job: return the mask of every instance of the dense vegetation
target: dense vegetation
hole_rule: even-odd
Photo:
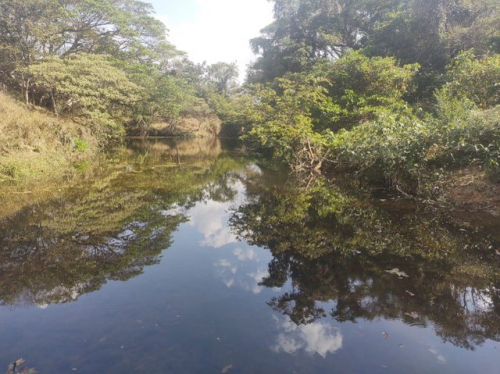
[[[225,97],[238,74],[233,64],[195,65],[185,58],[184,54],[168,42],[164,25],[153,17],[152,5],[136,0],[107,0],[98,2],[91,0],[20,0],[10,1],[0,0],[0,82],[8,92],[16,93],[28,104],[47,108],[56,115],[68,117],[85,126],[101,144],[124,133],[145,134],[152,123],[162,122],[172,125],[180,117],[193,116],[193,112],[214,113],[211,105],[217,96]]]
[[[323,172],[334,170],[348,171],[372,183],[385,183],[409,192],[429,191],[434,184],[434,177],[445,170],[477,163],[494,179],[498,178],[500,139],[499,120],[500,86],[500,4],[494,0],[274,0],[274,22],[250,43],[258,57],[248,72],[246,85],[238,87],[236,81],[238,73],[234,63],[195,64],[168,42],[163,24],[154,18],[152,6],[139,0],[28,0],[0,1],[0,83],[4,89],[19,96],[27,105],[47,108],[56,116],[72,119],[91,136],[92,142],[74,135],[73,147],[89,149],[125,135],[240,135],[288,162],[295,170]],[[0,148],[0,157],[9,155]]]
[[[250,137],[298,170],[352,170],[359,178],[378,183],[388,183],[401,189],[416,192],[429,189],[431,177],[446,169],[464,166],[476,161],[485,166],[492,178],[498,178],[500,139],[500,5],[497,1],[429,0],[273,0],[275,21],[264,29],[261,36],[250,41],[259,57],[248,73],[251,89],[256,98],[249,117]]]

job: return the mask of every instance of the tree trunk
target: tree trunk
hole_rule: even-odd
[[[51,104],[52,106],[53,112],[57,117],[58,115],[58,114],[56,102],[54,94],[54,90],[51,90]]]
[[[29,82],[30,84],[29,78],[24,84],[23,91],[25,103],[27,105],[29,105]]]

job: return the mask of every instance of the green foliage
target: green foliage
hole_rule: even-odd
[[[221,135],[226,137],[237,138],[248,132],[252,126],[252,119],[255,114],[254,108],[256,104],[255,96],[250,91],[244,90],[239,90],[231,95],[229,98],[220,101],[218,108],[218,114],[223,123]]]
[[[51,0],[0,0],[0,44],[5,54],[1,57],[9,57],[23,65],[29,65],[47,56],[59,56],[64,57],[79,53],[106,54],[119,58],[133,59],[139,61],[156,58],[155,53],[165,52],[165,29],[162,23],[152,16],[153,9],[151,5],[138,0],[69,0],[65,1]]]
[[[162,22],[153,17],[153,9],[150,4],[137,0],[67,0],[18,0],[10,1],[0,0],[0,82],[9,88],[23,93],[25,102],[50,108],[57,114],[69,115],[91,126],[100,142],[112,136],[123,134],[123,125],[139,127],[141,131],[155,121],[170,121],[179,117],[185,109],[198,105],[195,89],[183,79],[170,73],[182,54],[166,41],[165,28]]]
[[[314,131],[314,121],[313,112],[327,110],[330,104],[326,89],[321,85],[325,81],[309,76],[304,76],[296,74],[285,78],[277,78],[273,85],[257,86],[256,93],[258,103],[255,107],[253,117],[254,126],[250,134],[257,139],[261,145],[272,150],[275,155],[283,159],[293,166],[303,166],[304,163],[313,168],[319,167],[321,162],[323,149],[323,141],[321,135]]]
[[[415,117],[406,113],[400,114],[392,112],[378,114],[376,119],[355,127],[350,131],[343,130],[336,134],[331,133],[329,137],[330,141],[329,145],[332,150],[332,158],[338,167],[353,169],[361,177],[373,182],[389,181],[395,185],[404,184],[411,188],[418,187],[418,179],[425,166],[423,163],[430,140],[431,130],[428,123],[422,122]]]
[[[292,165],[300,169],[307,168],[319,169],[327,158],[330,151],[326,150],[325,145],[329,136],[325,137],[325,131],[331,133],[343,128],[354,128],[365,124],[357,133],[362,133],[364,138],[371,134],[369,122],[379,118],[382,124],[386,119],[412,118],[411,112],[406,106],[402,98],[417,69],[416,65],[399,67],[393,58],[369,58],[358,52],[353,52],[333,62],[326,62],[317,66],[313,75],[296,74],[276,79],[274,83],[258,90],[256,111],[255,126],[252,132],[263,146],[273,149],[275,155],[283,158]]]
[[[262,82],[271,81],[277,77],[282,77],[289,72],[295,73],[307,71],[319,60],[338,58],[348,51],[362,47],[362,36],[367,35],[388,8],[396,6],[399,1],[391,0],[335,0],[301,0],[297,1],[281,0],[274,0],[274,22],[262,30],[262,35],[251,40],[251,44],[255,53],[260,55],[249,73],[249,82]]]
[[[208,66],[207,71],[207,79],[213,91],[222,96],[227,98],[231,93],[234,89],[237,84],[236,80],[238,76],[238,69],[236,63],[230,63],[219,62]]]
[[[466,51],[459,54],[450,64],[447,68],[446,80],[447,82],[441,90],[437,92],[439,98],[439,102],[442,103],[446,100],[450,101],[457,100],[468,100],[472,102],[480,108],[490,108],[496,105],[500,105],[500,54],[496,54],[482,58],[475,58],[473,51]]]
[[[249,72],[249,82],[268,82],[289,72],[307,72],[319,61],[340,57],[349,51],[362,49],[369,56],[393,57],[403,64],[418,64],[422,67],[411,98],[413,102],[431,99],[433,90],[440,85],[439,76],[450,61],[460,51],[475,48],[482,55],[492,51],[498,53],[500,31],[499,2],[495,0],[356,0],[274,0],[274,22],[262,30],[262,35],[251,41],[254,52],[259,55]]]
[[[88,146],[84,140],[80,139],[76,139],[74,142],[74,146],[78,151],[83,152],[87,151],[89,147]]]
[[[37,64],[30,66],[27,70],[31,83],[30,90],[37,102],[51,107],[56,114],[65,114],[73,116],[77,116],[93,129],[98,137],[113,136],[120,133],[122,124],[129,114],[129,107],[140,99],[141,88],[129,80],[124,72],[114,66],[111,59],[102,55],[79,54],[68,58],[49,57]]]
[[[161,72],[156,65],[122,63],[121,66],[126,73],[130,80],[142,88],[140,102],[134,105],[132,123],[129,130],[133,132],[136,127],[141,130],[140,132],[147,131],[150,124],[157,122],[168,122],[173,121],[185,112],[197,104],[196,89],[183,78]]]
[[[445,116],[436,127],[433,139],[433,143],[428,152],[427,158],[430,163],[447,166],[462,166],[477,161],[483,164],[491,174],[497,174],[500,169],[500,118],[500,105],[494,108],[486,110],[458,110],[460,117],[455,117],[451,119]]]
[[[468,1],[428,0],[379,1],[363,0],[318,0],[274,0],[275,21],[263,30],[261,37],[251,40],[254,51],[260,55],[249,73],[249,82],[273,82],[258,91],[254,134],[261,143],[301,170],[305,160],[315,160],[312,164],[319,167],[328,161],[338,169],[355,171],[357,176],[376,182],[385,182],[417,192],[436,171],[479,161],[495,172],[498,162],[498,122],[495,117],[500,100],[500,55],[494,54],[499,36],[500,2],[491,0]],[[291,77],[314,77],[317,83],[299,82],[297,92],[279,86]],[[303,100],[305,91],[317,96],[315,100]],[[476,46],[479,59],[471,52],[462,52]]]
[[[362,122],[374,119],[379,113],[388,111],[401,112],[406,110],[406,104],[402,99],[418,69],[418,64],[399,66],[394,58],[387,57],[383,58],[378,57],[370,58],[359,52],[352,52],[337,60],[325,62],[316,67],[316,74],[327,79],[331,83],[328,87],[328,92],[334,104],[328,113],[327,128],[335,130],[342,128],[351,128]]]
[[[329,146],[332,150],[332,158],[337,167],[355,170],[358,176],[371,182],[387,182],[412,192],[424,189],[426,180],[435,170],[465,166],[474,161],[482,162],[491,173],[497,173],[499,169],[500,129],[500,107],[485,111],[465,109],[460,107],[459,114],[451,122],[447,116],[440,121],[435,119],[419,120],[413,116],[390,114],[378,116],[376,120],[365,123],[349,131],[342,131],[337,134],[331,134]]]

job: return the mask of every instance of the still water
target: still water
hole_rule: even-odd
[[[217,140],[133,142],[92,163],[79,165],[67,180],[1,195],[5,209],[0,215],[0,368],[21,357],[40,373],[468,373],[498,373],[500,365],[500,267],[499,236],[457,220],[436,208],[419,206],[389,198],[366,198],[347,188],[317,181],[302,183],[292,180],[283,168],[224,148]]]

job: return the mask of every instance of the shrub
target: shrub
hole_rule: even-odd
[[[257,87],[257,103],[253,109],[252,118],[254,126],[249,134],[259,142],[262,147],[271,149],[274,155],[284,160],[297,169],[319,168],[322,162],[323,142],[323,136],[314,130],[314,111],[327,111],[330,103],[325,89],[321,84],[323,80],[304,75],[296,74],[283,78],[278,78],[270,85]]]
[[[500,54],[496,54],[482,58],[476,58],[472,50],[461,52],[450,64],[447,68],[446,78],[447,82],[442,89],[436,93],[442,100],[446,99],[449,101],[460,99],[468,100],[484,110],[500,104]]]
[[[400,111],[405,110],[405,103],[402,99],[419,68],[418,64],[399,66],[396,60],[391,57],[376,57],[370,58],[359,52],[352,52],[337,60],[325,62],[317,67],[317,73],[329,81],[328,92],[334,104],[330,112],[329,122],[327,127],[335,131],[341,128],[351,128],[364,121],[372,120],[377,117],[378,113],[390,109],[394,111]]]
[[[337,134],[329,133],[329,147],[333,150],[332,159],[336,165],[345,168],[355,170],[357,175],[372,182],[389,181],[394,184],[404,184],[414,188],[418,186],[418,180],[424,166],[423,162],[430,139],[431,130],[428,124],[419,120],[411,115],[387,111],[379,114],[375,120],[361,124],[349,131],[343,130]]]

